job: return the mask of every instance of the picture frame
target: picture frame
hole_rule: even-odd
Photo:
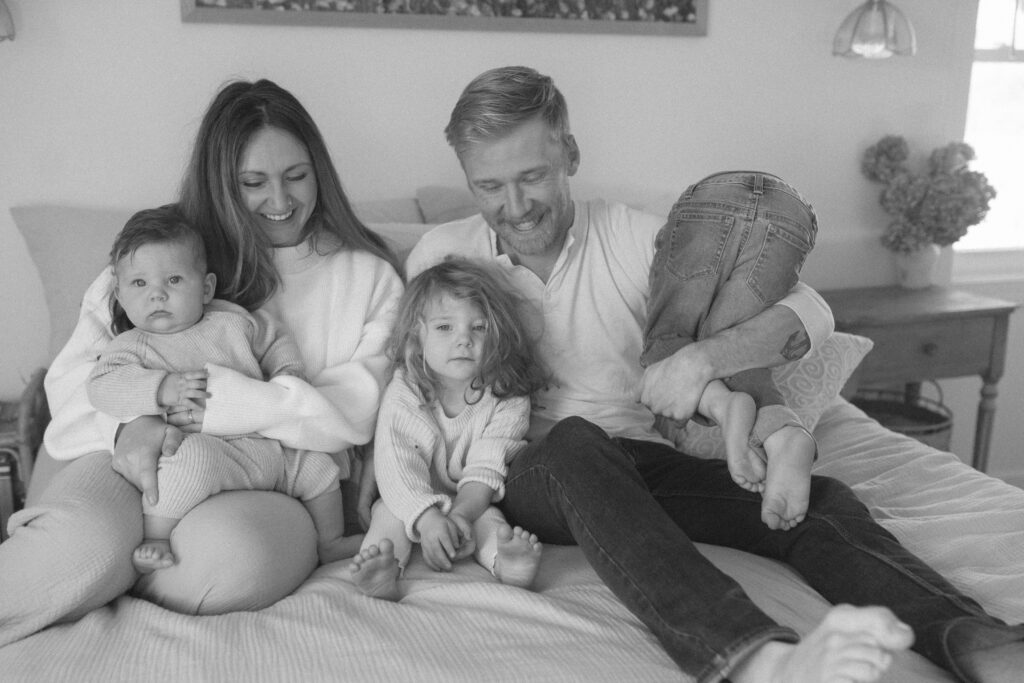
[[[599,33],[677,36],[706,36],[709,0],[181,0],[182,21],[188,23],[213,23],[270,25],[459,30],[493,30],[526,32]]]

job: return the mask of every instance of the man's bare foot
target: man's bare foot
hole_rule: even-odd
[[[318,555],[320,564],[324,564],[352,557],[358,553],[363,540],[364,534],[359,534],[350,536],[338,537],[325,542],[318,543]]]
[[[1021,627],[973,626],[964,622],[953,627],[948,636],[948,645],[958,666],[962,669],[968,679],[990,683],[1014,683],[1021,680],[1021,672],[1024,668],[1024,631]]]
[[[768,458],[762,505],[762,520],[770,529],[790,530],[804,520],[808,508],[810,491],[810,474],[816,451],[815,441],[807,431],[799,427],[788,425],[769,435],[763,444]]]
[[[146,539],[133,551],[132,562],[136,570],[142,574],[147,574],[157,570],[173,566],[175,559],[168,539]]]
[[[896,618],[890,610],[880,607],[859,608],[846,605],[832,607],[819,625],[798,644],[771,642],[761,647],[743,661],[728,675],[736,683],[870,683],[879,679],[892,663],[892,653],[910,648],[914,639],[912,630]]]
[[[397,601],[400,597],[397,582],[399,571],[398,561],[395,557],[393,543],[387,539],[382,539],[378,545],[372,545],[353,556],[350,568],[350,575],[355,586],[364,594],[370,597],[393,601]]]
[[[712,417],[721,427],[725,443],[727,464],[730,473],[735,483],[746,490],[758,493],[763,490],[766,473],[766,465],[762,458],[749,444],[750,434],[756,419],[756,406],[751,396],[741,392],[732,392]]]
[[[503,584],[527,588],[532,584],[538,570],[542,551],[542,545],[536,536],[518,527],[512,528],[506,524],[497,529],[497,556],[495,560],[494,574]]]

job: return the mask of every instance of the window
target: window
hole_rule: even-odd
[[[980,0],[975,41],[975,60],[973,65],[968,107],[965,141],[975,149],[977,157],[971,167],[985,173],[997,192],[986,219],[954,245],[958,252],[985,250],[1024,249],[1024,192],[1021,188],[1021,181],[1024,176],[1024,0]],[[1019,264],[1024,271],[1024,262]]]

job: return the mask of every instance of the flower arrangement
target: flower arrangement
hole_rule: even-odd
[[[865,151],[861,165],[862,173],[871,180],[886,185],[880,196],[880,204],[893,218],[881,240],[888,249],[898,252],[910,252],[931,244],[942,246],[951,245],[965,235],[968,228],[983,220],[996,193],[983,173],[969,170],[968,163],[976,157],[971,146],[961,142],[954,142],[934,150],[929,157],[925,173],[914,173],[905,165],[909,155],[908,144],[902,136],[888,135]]]

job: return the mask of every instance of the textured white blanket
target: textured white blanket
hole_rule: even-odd
[[[186,617],[127,596],[76,622],[54,627],[0,650],[0,679],[7,681],[325,681],[686,681],[652,636],[606,589],[575,547],[547,546],[535,592],[504,587],[471,561],[445,576],[430,572],[416,554],[402,582],[403,599],[397,604],[365,598],[348,588],[341,565],[322,566],[295,594],[260,612],[208,617]],[[979,474],[950,456],[884,430],[840,398],[815,429],[821,455],[816,470],[849,482],[883,523],[913,550],[994,613],[1011,621],[1024,621],[1024,491]],[[719,566],[738,579],[759,605],[779,621],[806,632],[829,607],[789,569],[771,561],[718,547],[702,546],[702,550]],[[902,654],[884,680],[903,683],[943,681],[950,678],[915,653]]]

